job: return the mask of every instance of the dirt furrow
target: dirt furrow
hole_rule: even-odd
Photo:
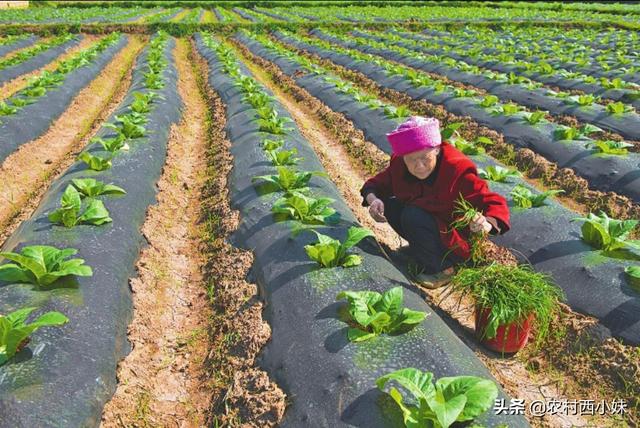
[[[209,403],[208,388],[203,387],[204,362],[208,353],[207,324],[211,312],[207,303],[206,291],[200,269],[204,259],[199,251],[199,199],[204,180],[206,140],[206,104],[199,94],[195,77],[187,56],[189,45],[185,39],[180,39],[174,51],[179,74],[178,89],[185,106],[182,121],[171,128],[167,159],[158,186],[157,205],[150,207],[142,231],[150,245],[143,250],[137,265],[138,277],[131,280],[131,288],[133,293],[134,317],[127,331],[133,350],[120,364],[117,373],[119,384],[114,396],[104,409],[102,426],[161,426],[166,427],[203,426]]]

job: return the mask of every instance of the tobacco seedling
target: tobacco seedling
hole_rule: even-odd
[[[622,141],[602,140],[596,140],[585,144],[585,148],[594,148],[597,152],[605,154],[618,155],[627,155],[628,153],[627,147],[633,147],[633,144],[627,143]]]
[[[29,341],[29,336],[41,327],[54,326],[60,326],[70,321],[66,316],[59,312],[53,311],[43,314],[31,323],[26,324],[27,317],[37,308],[31,307],[20,309],[6,315],[0,315],[0,366],[4,364],[27,345]]]
[[[259,125],[259,130],[263,132],[267,132],[272,134],[279,135],[285,134],[288,131],[292,130],[292,128],[285,128],[285,124],[292,121],[290,118],[284,117],[280,117],[275,109],[271,111],[270,116],[259,118],[257,121]]]
[[[597,216],[590,212],[587,217],[581,217],[572,219],[571,221],[580,221],[584,222],[581,229],[582,233],[582,239],[596,249],[601,249],[607,251],[621,249],[636,250],[640,250],[640,241],[627,240],[628,235],[635,228],[639,221],[637,220],[618,220],[609,218],[603,211]]]
[[[15,114],[18,110],[18,108],[13,106],[11,106],[4,102],[0,102],[0,116],[6,116]]]
[[[0,281],[8,282],[29,283],[45,287],[59,279],[70,275],[83,276],[93,276],[92,268],[84,264],[84,260],[77,258],[64,260],[77,253],[77,249],[58,249],[54,247],[37,245],[24,247],[19,254],[12,252],[0,252],[0,256],[14,262],[0,266]]]
[[[302,192],[308,190],[308,185],[311,177],[315,175],[327,177],[327,174],[323,172],[308,172],[310,171],[299,172],[287,167],[280,166],[277,167],[278,175],[266,175],[253,177],[252,182],[262,180],[276,187],[277,190],[283,191],[288,193],[294,190]]]
[[[113,155],[111,154],[106,158],[101,157],[93,155],[86,151],[81,153],[78,157],[81,160],[86,163],[89,169],[96,171],[102,171],[111,168],[112,164],[112,159]]]
[[[410,116],[411,113],[408,107],[404,106],[399,106],[397,107],[389,105],[384,106],[384,111],[387,117],[393,119],[397,118],[399,119],[404,118]]]
[[[102,201],[91,198],[86,198],[84,210],[82,210],[82,200],[81,195],[73,185],[68,185],[63,194],[61,200],[61,207],[49,214],[48,219],[53,223],[60,224],[69,228],[81,224],[101,225],[112,221]]]
[[[277,140],[265,139],[262,143],[262,147],[265,152],[276,150],[280,148],[284,145],[284,141],[282,140]]]
[[[542,122],[546,122],[545,116],[547,112],[545,111],[538,111],[534,112],[523,112],[523,118],[531,125],[535,125]]]
[[[406,428],[430,427],[435,428],[447,428],[456,422],[463,422],[470,421],[484,413],[492,407],[498,395],[498,389],[493,381],[473,376],[442,377],[433,384],[433,374],[413,368],[406,368],[392,372],[377,379],[376,383],[379,389],[383,391],[386,384],[390,381],[395,381],[413,396],[413,403],[405,402],[401,392],[394,387],[390,387],[389,394],[401,409]]]
[[[110,184],[106,184],[100,181],[90,178],[85,178],[83,179],[72,179],[73,186],[80,192],[82,197],[94,197],[104,195],[121,195],[126,194],[126,191],[120,187]]]
[[[132,111],[138,113],[142,114],[150,112],[151,108],[150,101],[151,103],[151,99],[143,94],[136,91],[133,95],[135,99],[133,103],[132,103],[130,107]]]
[[[640,266],[627,266],[624,271],[626,275],[627,279],[631,286],[633,286],[635,289],[640,290]]]
[[[417,311],[402,307],[403,299],[403,288],[399,286],[387,290],[383,294],[373,291],[345,291],[338,293],[336,300],[348,299],[348,312],[351,318],[351,323],[356,326],[348,329],[348,339],[353,342],[360,342],[368,340],[384,333],[389,334],[398,333],[423,321],[428,316],[425,312]]]
[[[586,124],[580,128],[568,127],[561,124],[555,131],[554,135],[556,139],[561,140],[575,140],[575,139],[587,137],[593,133],[602,132],[602,129],[594,125]]]
[[[133,118],[129,116],[122,116],[115,118],[120,121],[120,125],[109,123],[103,125],[108,128],[114,129],[117,133],[125,139],[132,139],[139,138],[144,136],[146,131],[142,125],[135,123]]]
[[[613,115],[622,115],[626,113],[634,112],[634,108],[619,101],[617,102],[611,103],[606,106],[606,110],[608,114]]]
[[[480,107],[488,108],[494,106],[499,100],[498,96],[492,95],[486,95],[479,103]]]
[[[114,138],[109,138],[95,137],[90,140],[90,143],[99,143],[104,149],[104,150],[109,152],[114,153],[121,150],[124,151],[128,151],[130,147],[125,141],[124,135],[119,134]]]
[[[539,207],[545,205],[545,201],[549,196],[553,196],[565,192],[562,190],[549,190],[539,194],[535,194],[528,188],[519,184],[514,187],[510,193],[517,206],[525,208]]]
[[[443,129],[441,131],[441,136],[442,140],[448,141],[454,134],[458,134],[457,130],[463,126],[465,124],[462,122],[456,122],[448,125]]]
[[[324,224],[335,223],[338,217],[335,210],[329,206],[335,201],[333,199],[324,197],[318,199],[303,194],[299,192],[292,192],[289,196],[279,199],[274,205],[272,209],[274,213],[286,216],[286,218],[296,220],[308,224]]]
[[[368,229],[360,227],[349,227],[346,240],[342,243],[338,240],[314,231],[318,238],[318,242],[304,247],[309,258],[315,261],[321,266],[325,268],[330,268],[339,266],[346,267],[358,266],[362,261],[360,255],[351,254],[347,254],[347,250],[359,243],[364,238],[370,236],[374,236],[373,232]]]
[[[274,166],[294,165],[300,161],[304,159],[296,156],[297,152],[297,148],[294,148],[290,150],[274,150],[266,151],[267,156],[271,161]]]
[[[491,110],[492,114],[497,115],[501,115],[510,116],[514,115],[519,112],[523,109],[523,107],[513,103],[506,103],[508,104],[499,105],[495,107]]]
[[[486,169],[478,168],[478,174],[481,178],[496,182],[508,182],[508,179],[512,177],[519,177],[523,174],[516,170],[512,170],[499,166],[493,165],[489,165]]]

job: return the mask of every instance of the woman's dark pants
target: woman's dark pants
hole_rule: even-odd
[[[421,208],[411,205],[406,205],[394,197],[384,200],[384,214],[391,227],[401,236],[409,242],[411,255],[422,268],[424,273],[431,274],[439,272],[453,265],[465,261],[460,257],[456,255],[442,244],[437,224],[434,216]]]

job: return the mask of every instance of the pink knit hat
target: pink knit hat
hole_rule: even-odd
[[[402,156],[417,151],[428,148],[436,147],[441,144],[441,138],[438,119],[432,118],[426,118],[419,116],[412,116],[400,125],[392,132],[386,135],[394,154],[398,156]]]

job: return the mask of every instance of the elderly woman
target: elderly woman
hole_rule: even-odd
[[[453,265],[467,260],[470,256],[469,233],[483,231],[493,234],[503,234],[510,228],[508,207],[505,199],[500,195],[490,191],[486,182],[478,177],[476,167],[472,161],[450,144],[441,141],[438,119],[418,117],[410,118],[387,136],[392,152],[389,166],[384,170],[364,183],[360,193],[364,197],[363,206],[369,206],[369,212],[373,219],[379,222],[388,222],[397,233],[409,242],[409,251],[417,266],[418,274],[416,279],[428,288],[436,288],[449,282],[454,272]],[[483,214],[475,217],[467,229],[453,230],[450,226],[454,219],[455,202],[460,195]]]

